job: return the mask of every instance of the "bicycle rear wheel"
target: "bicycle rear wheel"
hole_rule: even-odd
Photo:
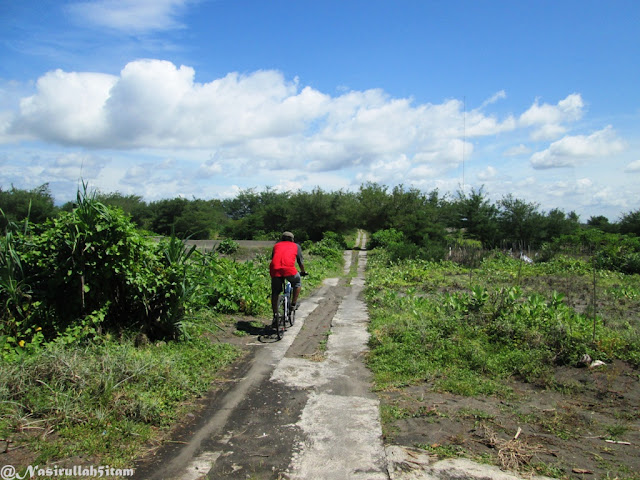
[[[285,324],[287,317],[287,311],[288,307],[285,296],[281,295],[278,300],[278,312],[277,317],[276,334],[279,341],[284,334],[286,324]]]

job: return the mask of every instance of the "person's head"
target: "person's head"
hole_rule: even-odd
[[[294,241],[294,237],[293,233],[289,232],[290,231],[285,231],[282,235],[282,237],[281,237],[283,241]]]

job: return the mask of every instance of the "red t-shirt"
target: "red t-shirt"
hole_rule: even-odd
[[[299,245],[297,243],[289,241],[280,241],[274,245],[270,267],[270,273],[271,277],[285,277],[292,276],[297,274],[297,270],[295,266],[296,260],[300,258],[299,263],[301,262],[301,254]]]

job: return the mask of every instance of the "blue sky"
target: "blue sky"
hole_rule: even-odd
[[[578,213],[583,221],[600,214],[616,221],[622,214],[640,209],[640,2],[633,0],[593,1],[321,0],[0,0],[0,187],[32,188],[48,182],[58,203],[74,198],[80,177],[100,191],[141,195],[146,201],[183,196],[189,198],[227,198],[246,188],[356,190],[365,182],[411,187],[453,195],[482,188],[493,202],[508,194],[539,205],[542,212],[555,208]]]

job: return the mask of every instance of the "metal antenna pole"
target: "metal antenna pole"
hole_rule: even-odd
[[[465,158],[466,136],[466,96],[463,96],[463,137],[462,160],[462,192],[464,196],[465,190]]]

